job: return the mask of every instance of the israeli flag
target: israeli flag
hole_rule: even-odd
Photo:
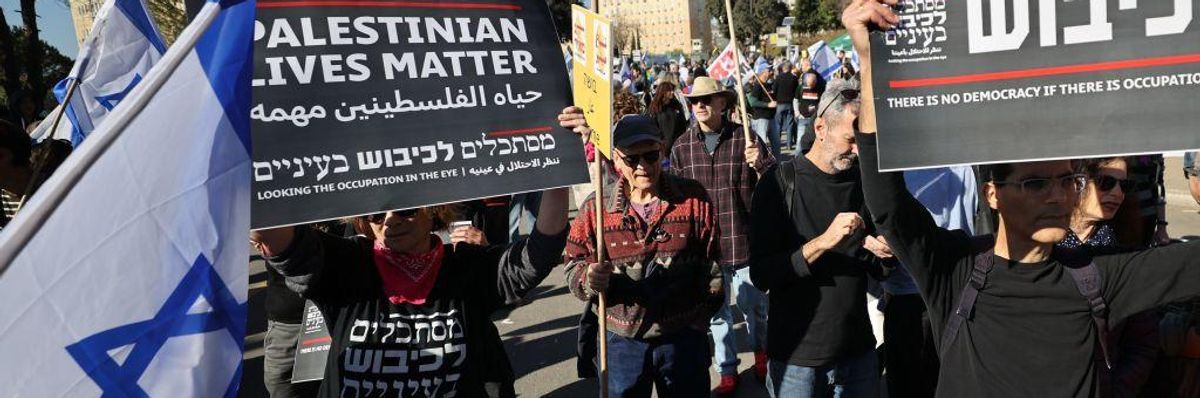
[[[54,87],[53,92],[58,101],[63,104],[66,114],[53,138],[70,140],[73,146],[78,146],[83,139],[92,133],[113,110],[147,74],[166,50],[166,46],[143,1],[139,0],[107,0],[98,13],[91,30],[69,75]],[[68,101],[66,97],[72,84],[77,84],[77,88]]]
[[[254,0],[209,1],[179,38],[117,108],[63,164],[0,235],[0,343],[0,395],[24,397],[234,397],[239,386],[246,317],[250,180],[249,112]]]
[[[842,67],[842,63],[837,57],[836,53],[823,41],[819,41],[808,48],[808,50],[813,70],[817,71],[826,81],[830,80],[834,74]]]

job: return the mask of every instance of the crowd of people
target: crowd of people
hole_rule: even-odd
[[[597,338],[606,342],[608,390],[610,397],[667,397],[734,396],[740,387],[738,352],[753,352],[752,372],[771,397],[878,397],[992,397],[1200,397],[1200,243],[1172,239],[1166,227],[1163,156],[1118,157],[969,166],[886,173],[879,171],[873,103],[868,29],[898,23],[886,0],[853,0],[841,17],[862,59],[859,71],[848,66],[827,82],[805,60],[769,62],[746,77],[741,99],[728,83],[707,77],[703,61],[637,66],[615,85],[612,159],[605,160],[588,146],[588,159],[604,163],[602,207],[598,208],[589,184],[573,189],[578,215],[569,220],[570,190],[360,216],[339,224],[255,230],[250,238],[268,264],[268,319],[265,380],[272,397],[344,396],[347,388],[365,383],[411,389],[415,396],[514,397],[516,378],[490,314],[519,303],[561,264],[571,294],[586,304],[579,328],[581,377],[598,376]],[[291,384],[289,374],[304,298],[320,307],[333,337],[323,383]],[[0,139],[0,179],[27,159],[29,150]],[[567,107],[557,117],[558,125],[576,132],[585,143],[592,132],[579,107]],[[1200,169],[1192,152],[1185,160],[1184,177],[1200,206]],[[884,318],[882,350],[872,329],[868,297],[876,297]],[[748,345],[742,348],[732,325],[744,318]],[[599,330],[596,306],[604,295],[606,330]],[[745,100],[750,126],[742,126],[737,104]],[[720,378],[710,392],[709,366]],[[449,226],[461,219],[475,220],[472,226]]]

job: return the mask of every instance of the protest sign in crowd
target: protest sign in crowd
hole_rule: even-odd
[[[521,394],[510,358],[539,352],[507,352],[492,315],[537,299],[534,289],[557,271],[584,308],[577,325],[579,378],[597,378],[601,397],[732,397],[755,388],[772,397],[1200,397],[1200,239],[1168,228],[1166,183],[1180,177],[1200,209],[1200,137],[1192,122],[1200,89],[1200,29],[1190,22],[1195,2],[1080,4],[920,0],[851,0],[840,15],[852,48],[834,49],[823,42],[776,57],[742,49],[736,37],[710,59],[632,60],[615,51],[611,19],[575,5],[568,37],[559,37],[544,0],[398,2],[325,0],[209,1],[172,45],[165,46],[138,0],[107,1],[54,110],[40,123],[0,121],[0,299],[9,310],[0,320],[0,389],[5,396],[232,396],[238,393],[246,324],[249,249],[266,263],[263,384],[271,397],[515,397]],[[1165,153],[1183,152],[1183,173],[1166,169]],[[93,95],[118,86],[129,90],[120,100]],[[874,333],[872,312],[882,313],[882,334]]]

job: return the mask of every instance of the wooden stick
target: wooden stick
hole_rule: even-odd
[[[732,8],[730,0],[725,0],[724,3],[727,17],[729,33],[729,39],[735,50],[735,55],[739,59],[734,63],[739,66],[733,67],[737,86],[736,91],[738,95],[739,111],[740,117],[742,124],[744,136],[747,142],[752,142],[751,132],[748,119],[742,78],[740,68],[740,64],[742,60],[742,55],[737,42],[734,26]]]
[[[18,204],[16,211],[19,212],[30,196],[34,188],[40,184],[39,177],[46,164],[49,153],[49,147],[45,147],[39,154],[38,158],[33,160],[33,170],[29,180]],[[79,83],[79,79],[72,79],[62,103],[60,110],[56,115],[49,130],[50,136],[46,137],[43,141],[52,140],[54,132],[56,132],[61,120],[65,113],[72,97]]]
[[[754,77],[755,81],[763,88],[765,94],[771,102],[775,102],[776,101],[771,94],[770,90],[766,87],[763,81],[759,78],[758,74],[755,74]]]
[[[604,179],[603,156],[602,152],[597,149],[593,167],[596,171],[593,183],[594,191],[594,206],[597,264],[603,264],[605,260],[605,245],[603,235],[603,217],[605,210],[603,203],[603,183]],[[608,386],[607,345],[606,341],[607,327],[606,292],[599,292],[597,313],[598,319],[598,342],[600,362],[599,377],[600,394],[601,398],[608,398]]]

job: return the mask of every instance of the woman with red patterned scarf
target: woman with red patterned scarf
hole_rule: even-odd
[[[544,192],[533,234],[507,246],[482,247],[462,242],[443,242],[433,232],[444,228],[456,217],[454,208],[446,206],[387,212],[353,218],[349,221],[363,235],[347,238],[327,234],[305,227],[289,227],[251,232],[251,240],[271,266],[285,277],[288,287],[319,305],[333,338],[320,396],[514,397],[514,374],[490,315],[496,310],[518,301],[541,282],[560,261],[567,237],[568,190],[558,189]]]

